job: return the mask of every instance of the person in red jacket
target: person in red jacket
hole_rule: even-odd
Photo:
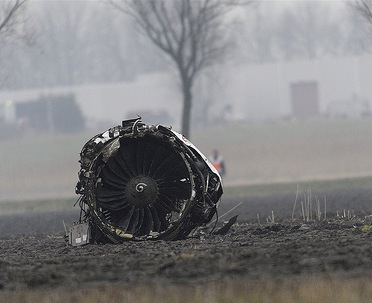
[[[226,173],[225,165],[224,160],[221,154],[220,155],[217,149],[214,149],[211,156],[210,157],[210,161],[219,173],[222,178]]]

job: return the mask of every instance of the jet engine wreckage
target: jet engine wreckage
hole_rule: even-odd
[[[79,223],[70,228],[69,243],[74,246],[90,243],[122,243],[129,240],[176,240],[185,239],[192,231],[209,223],[216,214],[220,198],[223,192],[220,175],[205,156],[189,141],[182,135],[167,127],[160,125],[146,125],[139,118],[124,121],[119,125],[95,136],[84,145],[80,154],[80,163],[79,180],[76,187],[76,193],[80,195],[78,202],[81,209]]]

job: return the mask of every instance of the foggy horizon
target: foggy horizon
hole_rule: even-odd
[[[316,158],[306,167],[300,151],[311,149],[316,139],[305,142],[293,135],[292,148],[298,150],[298,162],[292,168],[286,142],[277,142],[274,135],[279,128],[278,138],[285,138],[298,127],[307,135],[306,122],[310,129],[319,129],[318,123],[330,129],[329,136],[340,135],[345,124],[358,129],[368,129],[372,95],[372,89],[369,84],[372,57],[368,49],[370,28],[347,4],[336,1],[266,1],[260,5],[248,6],[234,14],[234,20],[227,20],[227,32],[236,38],[231,52],[226,60],[209,69],[198,78],[193,91],[192,141],[208,155],[218,144],[229,163],[227,184],[344,176],[366,174],[372,170],[365,155],[354,167],[348,163],[336,166],[343,156],[348,160],[355,151],[349,145],[332,147],[332,142],[324,143],[325,153],[322,158],[329,160],[329,165]],[[4,168],[4,186],[12,187],[5,196],[9,197],[16,188],[24,188],[22,195],[36,196],[48,192],[57,198],[61,192],[72,194],[76,180],[78,154],[89,136],[121,123],[122,120],[142,115],[144,122],[159,123],[180,131],[182,101],[177,74],[164,57],[143,35],[138,34],[129,18],[101,2],[57,2],[31,1],[29,7],[30,29],[34,30],[34,40],[29,44],[17,39],[8,42],[1,53],[1,66],[0,113],[3,117],[2,134],[8,140],[0,141],[5,151],[11,151],[12,155],[0,154],[9,165]],[[61,137],[52,118],[50,104],[44,100],[49,96],[56,98],[67,95],[72,96],[70,101],[76,103],[84,120],[84,132]],[[34,103],[47,112],[43,129],[26,129],[31,122],[19,115],[27,110],[27,103]],[[23,154],[11,149],[24,144],[33,151],[32,161],[26,161]],[[309,114],[301,108],[301,91],[312,96]],[[346,153],[332,160],[334,148],[341,148]],[[251,162],[247,163],[245,149],[253,154]],[[364,130],[354,146],[358,148],[366,131]],[[271,169],[265,162],[265,156],[271,159]],[[233,137],[222,132],[230,127]],[[53,160],[55,154],[60,154],[56,164]],[[333,128],[340,125],[340,134]],[[215,134],[215,129],[221,131],[224,135]],[[242,160],[249,167],[240,166]],[[267,151],[262,155],[260,147]],[[37,178],[31,179],[34,171]],[[34,113],[33,119],[40,119]],[[270,123],[266,127],[261,122]],[[8,182],[12,178],[18,182]]]

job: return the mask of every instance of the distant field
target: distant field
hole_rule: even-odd
[[[243,197],[248,199],[251,197],[266,197],[280,195],[291,195],[295,198],[297,191],[301,195],[306,194],[309,189],[313,192],[333,192],[339,190],[368,190],[372,188],[372,176],[368,177],[346,178],[328,180],[311,180],[299,182],[280,182],[256,184],[236,185],[230,185],[224,186],[224,191],[223,200]],[[18,213],[25,212],[61,211],[79,209],[78,204],[75,208],[73,207],[79,196],[75,196],[70,198],[54,198],[13,200],[7,201],[0,201],[0,214]]]
[[[267,189],[256,184],[279,183],[292,183],[295,191],[297,182],[308,182],[308,180],[325,180],[366,177],[366,186],[372,185],[368,177],[372,175],[372,119],[339,121],[319,120],[303,122],[280,122],[269,124],[233,124],[197,130],[193,131],[191,140],[204,154],[209,155],[213,148],[218,148],[225,157],[227,168],[227,175],[224,181],[226,188],[233,186],[235,191],[242,185],[256,185],[248,190],[264,191]],[[75,197],[74,190],[77,179],[79,154],[82,147],[96,132],[91,132],[77,135],[59,135],[55,136],[34,134],[30,134],[22,138],[9,141],[0,141],[0,159],[1,163],[0,178],[0,201],[11,201],[48,199],[55,200]]]
[[[214,148],[218,148],[225,157],[227,169],[227,175],[225,179],[225,184],[243,184],[262,183],[282,181],[292,181],[322,179],[329,179],[366,176],[372,175],[372,120],[346,120],[342,121],[318,120],[299,122],[280,122],[269,124],[241,124],[216,127],[207,131],[193,132],[193,143],[199,147],[204,152],[208,154]]]
[[[294,182],[277,182],[271,183],[249,184],[243,185],[241,184],[224,186],[224,196],[229,198],[236,197],[270,196],[277,195],[291,194],[295,195],[297,191],[302,194],[310,190],[313,192],[331,192],[339,190],[370,190],[372,187],[372,175],[367,177],[357,177],[333,179],[318,179]]]
[[[0,159],[1,163],[0,178],[0,189],[1,195],[0,200],[32,200],[42,198],[48,198],[57,199],[60,197],[70,197],[74,196],[74,190],[77,180],[77,175],[79,168],[79,154],[84,143],[95,134],[65,135],[58,135],[54,136],[48,135],[33,135],[30,134],[17,140],[7,141],[0,141]]]
[[[71,198],[64,198],[60,199],[44,199],[28,200],[6,201],[0,201],[0,215],[5,214],[11,214],[27,212],[54,212],[70,210],[73,211],[75,208],[78,212],[80,209],[78,205],[74,206],[77,199]]]

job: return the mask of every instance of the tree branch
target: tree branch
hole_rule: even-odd
[[[0,32],[4,32],[11,23],[12,20],[15,16],[17,12],[23,4],[27,2],[27,0],[16,0],[12,5],[10,2],[6,5],[5,9],[3,6],[3,16],[1,16],[0,23]]]
[[[367,22],[372,23],[372,0],[357,0],[356,2],[352,3],[352,5],[356,10],[356,11],[360,13],[360,14]]]

